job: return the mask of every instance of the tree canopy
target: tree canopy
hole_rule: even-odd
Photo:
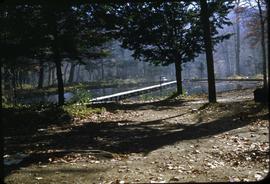
[[[180,1],[178,2],[128,2],[116,4],[103,4],[94,3],[78,5],[65,4],[60,6],[43,5],[31,5],[3,6],[1,12],[1,24],[5,27],[1,35],[1,48],[7,51],[4,57],[4,61],[10,62],[11,57],[17,65],[17,57],[24,57],[38,60],[46,58],[46,62],[54,62],[56,66],[59,92],[59,103],[64,104],[64,91],[62,78],[61,63],[63,59],[77,60],[82,61],[82,58],[95,58],[107,55],[107,53],[99,47],[113,37],[122,41],[122,47],[132,50],[134,58],[153,63],[156,65],[164,65],[175,64],[178,94],[182,94],[182,79],[181,77],[182,63],[193,61],[196,56],[206,50],[204,42],[202,25],[200,1]],[[230,25],[230,21],[227,17],[231,4],[232,0],[221,0],[207,2],[211,34],[213,45],[229,37],[231,34],[221,35],[218,34],[218,29],[220,29],[225,25]]]
[[[105,20],[107,18],[111,29],[114,30],[113,35],[122,41],[122,46],[134,51],[133,56],[137,59],[153,63],[157,65],[166,65],[174,63],[176,68],[176,77],[178,85],[178,94],[182,94],[181,73],[181,64],[187,62],[192,61],[197,56],[205,50],[203,38],[203,31],[200,16],[200,7],[198,1],[182,1],[178,2],[131,2],[119,5],[113,5],[112,8],[105,7],[104,12],[106,12]],[[232,34],[218,35],[218,29],[231,24],[229,20],[226,16],[232,6],[228,3],[232,1],[213,1],[208,4],[209,8],[211,34],[214,45],[215,44],[229,37]]]
[[[16,66],[19,62],[17,58],[22,57],[28,58],[27,62],[31,62],[35,59],[46,58],[46,62],[53,62],[56,64],[58,80],[59,94],[59,103],[64,104],[64,93],[62,81],[61,60],[68,58],[74,60],[78,60],[82,61],[82,58],[97,58],[107,55],[107,53],[97,48],[110,39],[104,34],[104,29],[97,18],[92,15],[94,10],[95,4],[87,5],[79,5],[75,6],[69,5],[60,6],[40,5],[25,5],[27,4],[14,6],[9,5],[1,7],[1,23],[3,26],[3,30],[1,33],[1,49],[5,51],[2,58],[5,65],[12,63]]]

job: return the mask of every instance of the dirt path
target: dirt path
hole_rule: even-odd
[[[186,182],[233,181],[253,181],[260,180],[266,176],[269,170],[269,138],[267,108],[252,101],[252,90],[243,90],[241,91],[218,94],[219,104],[209,105],[205,104],[206,99],[202,97],[156,102],[143,102],[116,104],[110,104],[106,106],[107,111],[85,120],[61,127],[53,126],[41,131],[36,136],[12,137],[6,140],[6,152],[11,154],[15,150],[20,153],[29,154],[19,165],[7,166],[8,174],[6,178],[6,183],[117,183]]]

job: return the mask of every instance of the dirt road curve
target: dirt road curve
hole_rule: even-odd
[[[7,171],[6,183],[132,183],[152,183],[184,182],[235,181],[255,181],[263,179],[269,171],[269,132],[268,109],[264,106],[253,102],[252,90],[241,90],[241,91],[218,94],[219,103],[208,105],[205,97],[187,97],[170,101],[130,102],[119,104],[108,104],[104,113],[91,116],[87,120],[78,121],[62,127],[52,126],[33,135],[16,136],[5,139],[7,157],[11,157],[16,153],[22,153],[30,155],[17,165],[6,166]]]

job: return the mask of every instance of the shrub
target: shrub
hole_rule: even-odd
[[[73,104],[76,103],[88,103],[92,98],[92,97],[89,91],[84,89],[78,89],[74,91],[73,94],[72,98],[70,99],[69,103]]]

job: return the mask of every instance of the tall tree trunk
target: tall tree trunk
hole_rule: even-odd
[[[48,65],[48,84],[46,85],[50,86],[51,84],[51,75],[52,69],[50,65]]]
[[[236,31],[236,72],[235,70],[236,75],[240,75],[240,27],[238,22],[236,25],[237,26]]]
[[[1,72],[0,76],[1,82],[0,81],[1,85],[1,93],[0,91],[1,95],[1,100],[3,103],[3,99],[2,101],[4,94],[4,78],[5,68],[3,66],[2,62],[0,62],[0,72]]]
[[[15,66],[12,66],[12,86],[13,100],[13,105],[16,105],[17,103],[17,97],[16,82],[16,73]]]
[[[23,85],[23,80],[22,71],[18,71],[18,77],[20,89],[22,89],[23,88],[22,83]]]
[[[229,56],[228,45],[227,41],[225,41],[221,44],[223,52],[223,53],[227,67],[226,76],[232,75],[231,74],[231,67],[230,60]]]
[[[12,75],[10,71],[11,70],[6,67],[4,71],[4,91],[7,91],[8,101],[12,101],[12,83],[11,81]]]
[[[38,85],[38,89],[42,89],[43,88],[44,76],[44,66],[43,61],[40,61],[39,64],[39,74]]]
[[[101,61],[101,80],[104,80],[104,62],[102,58]]]
[[[4,183],[4,158],[3,160],[4,153],[3,155],[4,151],[4,136],[1,136],[0,141],[1,151],[2,154],[1,155],[0,172],[0,182],[3,183]],[[1,99],[1,103],[0,110],[2,115],[3,115],[2,106],[4,94],[4,90],[3,81],[4,83],[3,79],[4,71],[3,65],[1,60],[0,62],[0,73],[1,71],[0,76],[1,81],[0,83],[1,87],[0,91]],[[5,135],[4,134],[3,128],[2,128],[1,128],[0,132],[1,135]],[[1,123],[1,127],[2,127],[3,127],[3,124],[2,125],[3,120],[1,119],[2,120]]]
[[[69,62],[68,64],[67,62],[64,70],[64,83],[68,82],[67,81],[66,79],[67,77],[66,78],[67,72],[67,70],[69,66]]]
[[[74,78],[75,68],[76,64],[75,63],[71,63],[70,73],[69,76],[68,83],[70,84],[74,82]]]
[[[77,75],[76,82],[79,82],[80,80],[80,65],[79,65],[77,70],[77,74],[75,75]]]
[[[208,79],[208,98],[210,103],[215,103],[216,101],[216,92],[215,83],[214,66],[212,50],[212,45],[211,34],[209,18],[208,9],[208,5],[206,0],[200,0],[201,12],[201,17],[203,28],[204,36],[204,40],[206,52],[207,67]]]
[[[270,40],[270,33],[269,35],[270,29],[270,1],[268,1],[266,2],[267,14],[267,29],[268,37],[267,35],[268,43],[268,99],[270,99],[269,95],[270,95],[269,89],[270,81],[269,82],[270,78],[270,43],[269,38]]]
[[[57,81],[58,91],[58,105],[62,106],[63,104],[64,106],[64,87],[62,74],[61,65],[61,60],[59,46],[58,34],[57,29],[56,20],[54,20],[54,35],[53,35],[55,39],[52,45],[53,55],[56,68]]]
[[[15,74],[14,72],[15,76],[15,83],[17,89],[19,86],[19,79],[18,70],[15,70]]]
[[[93,69],[91,72],[89,69],[89,82],[93,81]]]
[[[182,83],[182,74],[181,61],[176,61],[175,64],[175,72],[177,84],[177,95],[181,95],[183,94]]]
[[[199,64],[200,78],[203,79],[204,68],[204,64],[203,63],[199,63]]]
[[[55,68],[53,68],[52,71],[51,79],[52,83],[53,86],[55,83]]]
[[[236,0],[236,38],[235,42],[236,40],[235,46],[236,46],[235,50],[236,58],[235,74],[238,75],[240,75],[240,23],[239,8],[240,0]]]
[[[268,1],[270,0],[266,1],[267,13],[267,25],[268,41],[268,86],[267,84],[268,88],[267,87],[268,94],[267,94],[268,96],[268,101],[270,98],[270,86],[269,88],[270,82],[270,40],[269,42],[270,34],[269,35],[270,27],[270,1]],[[268,111],[268,118],[270,118],[270,111]],[[270,102],[269,105],[270,107]]]
[[[61,59],[60,59],[58,51],[55,52],[54,60],[56,67],[57,78],[58,90],[58,105],[64,105],[64,87],[62,75],[61,66]]]
[[[30,84],[31,86],[31,71],[28,71],[27,74],[27,79],[26,77],[27,84]]]
[[[146,71],[146,64],[147,63],[143,62],[143,76],[145,77],[147,72]]]
[[[260,0],[258,0],[257,3],[257,4],[259,11],[260,22],[261,30],[261,45],[262,49],[263,69],[263,85],[264,89],[267,89],[267,73],[266,58],[266,54],[265,37],[265,33],[264,20],[261,7]]]

